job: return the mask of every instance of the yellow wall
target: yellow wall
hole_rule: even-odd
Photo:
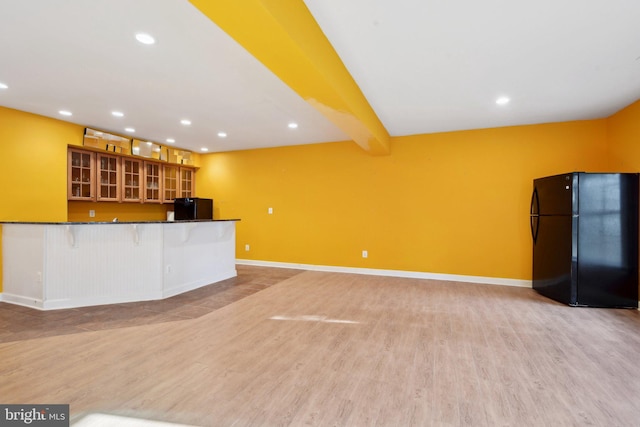
[[[373,158],[352,143],[333,143],[202,155],[198,184],[202,197],[213,197],[217,217],[242,218],[237,229],[237,258],[311,264],[375,268],[526,279],[531,278],[531,251],[528,216],[532,180],[536,177],[577,170],[601,171],[606,150],[606,120],[587,121],[515,127],[392,138],[392,155]],[[370,252],[367,259],[361,258],[362,249]],[[272,216],[267,213],[269,206],[275,210]],[[244,245],[249,244],[252,250],[245,252]]]
[[[628,172],[640,172],[640,100],[613,115],[608,119],[609,169],[613,171]]]
[[[96,221],[100,222],[107,221],[112,221],[115,217],[120,221],[133,221],[166,220],[166,214],[167,210],[173,210],[173,204],[155,204],[100,202],[92,202],[70,201],[68,204],[68,221],[75,222],[83,222]],[[95,210],[95,217],[89,217],[89,210]]]
[[[2,187],[2,202],[0,202],[0,221],[67,221],[67,202],[66,198],[67,188],[67,144],[82,144],[83,127],[57,120],[0,107],[0,180]]]

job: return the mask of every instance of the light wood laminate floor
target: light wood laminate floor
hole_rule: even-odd
[[[301,272],[301,270],[268,268],[251,266],[237,265],[238,276],[207,286],[162,300],[135,302],[67,309],[43,311],[6,303],[0,303],[0,342],[5,342],[99,330],[121,328],[147,324],[168,322],[199,317],[209,313],[280,282]]]
[[[0,403],[70,403],[73,418],[96,412],[201,426],[375,426],[634,426],[640,423],[640,315],[639,311],[566,307],[538,295],[531,289],[498,286],[306,271],[296,274],[260,291],[205,314],[193,318],[0,342]],[[254,270],[268,274],[271,269]]]

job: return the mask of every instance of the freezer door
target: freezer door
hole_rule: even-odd
[[[534,181],[534,189],[531,206],[531,215],[570,215],[573,213],[574,201],[574,178],[577,185],[577,174],[572,173],[536,179]]]
[[[574,239],[575,235],[573,216],[560,215],[556,216],[537,216],[537,234],[533,248],[533,288],[541,294],[560,302],[567,304],[575,304],[575,278],[576,264]]]

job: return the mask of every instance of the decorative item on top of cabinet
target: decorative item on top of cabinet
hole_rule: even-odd
[[[144,203],[162,203],[161,170],[161,165],[158,163],[145,161],[144,164]]]
[[[124,157],[122,159],[122,189],[121,200],[124,202],[142,202],[143,198],[141,189],[143,180],[143,161]]]
[[[192,152],[185,150],[174,148],[169,148],[168,151],[168,157],[167,159],[169,163],[183,165],[193,165]]]
[[[132,153],[137,156],[153,159],[166,162],[168,155],[168,148],[166,147],[151,141],[144,141],[136,139],[133,139],[132,144]]]
[[[115,153],[131,155],[131,139],[88,128],[85,128],[85,131],[83,141],[84,146]]]
[[[193,169],[181,167],[180,170],[180,197],[185,198],[190,197],[194,197],[195,193],[194,182],[193,177],[194,173]]]
[[[95,199],[95,153],[80,150],[68,149],[68,200],[80,200],[91,201]]]
[[[97,154],[97,187],[98,185],[97,198],[98,201],[120,201],[120,157],[104,154]]]

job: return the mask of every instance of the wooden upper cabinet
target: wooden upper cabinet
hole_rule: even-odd
[[[125,158],[123,156],[122,161],[121,173],[122,179],[122,187],[121,200],[124,202],[142,202],[143,198],[142,196],[143,174],[143,161],[135,159]]]
[[[177,197],[195,197],[195,168],[177,165],[156,161],[149,161],[126,155],[108,153],[69,147],[68,152],[68,200],[133,202],[144,203],[172,203]]]
[[[78,200],[91,201],[95,200],[95,153],[88,152],[80,150],[68,149],[68,200]]]
[[[144,161],[144,187],[143,191],[144,197],[144,202],[149,203],[162,203],[162,190],[161,169],[161,165],[158,163]]]
[[[120,171],[121,161],[119,157],[105,154],[97,154],[96,157],[97,173],[96,184],[98,189],[97,194],[97,201],[120,201]]]

